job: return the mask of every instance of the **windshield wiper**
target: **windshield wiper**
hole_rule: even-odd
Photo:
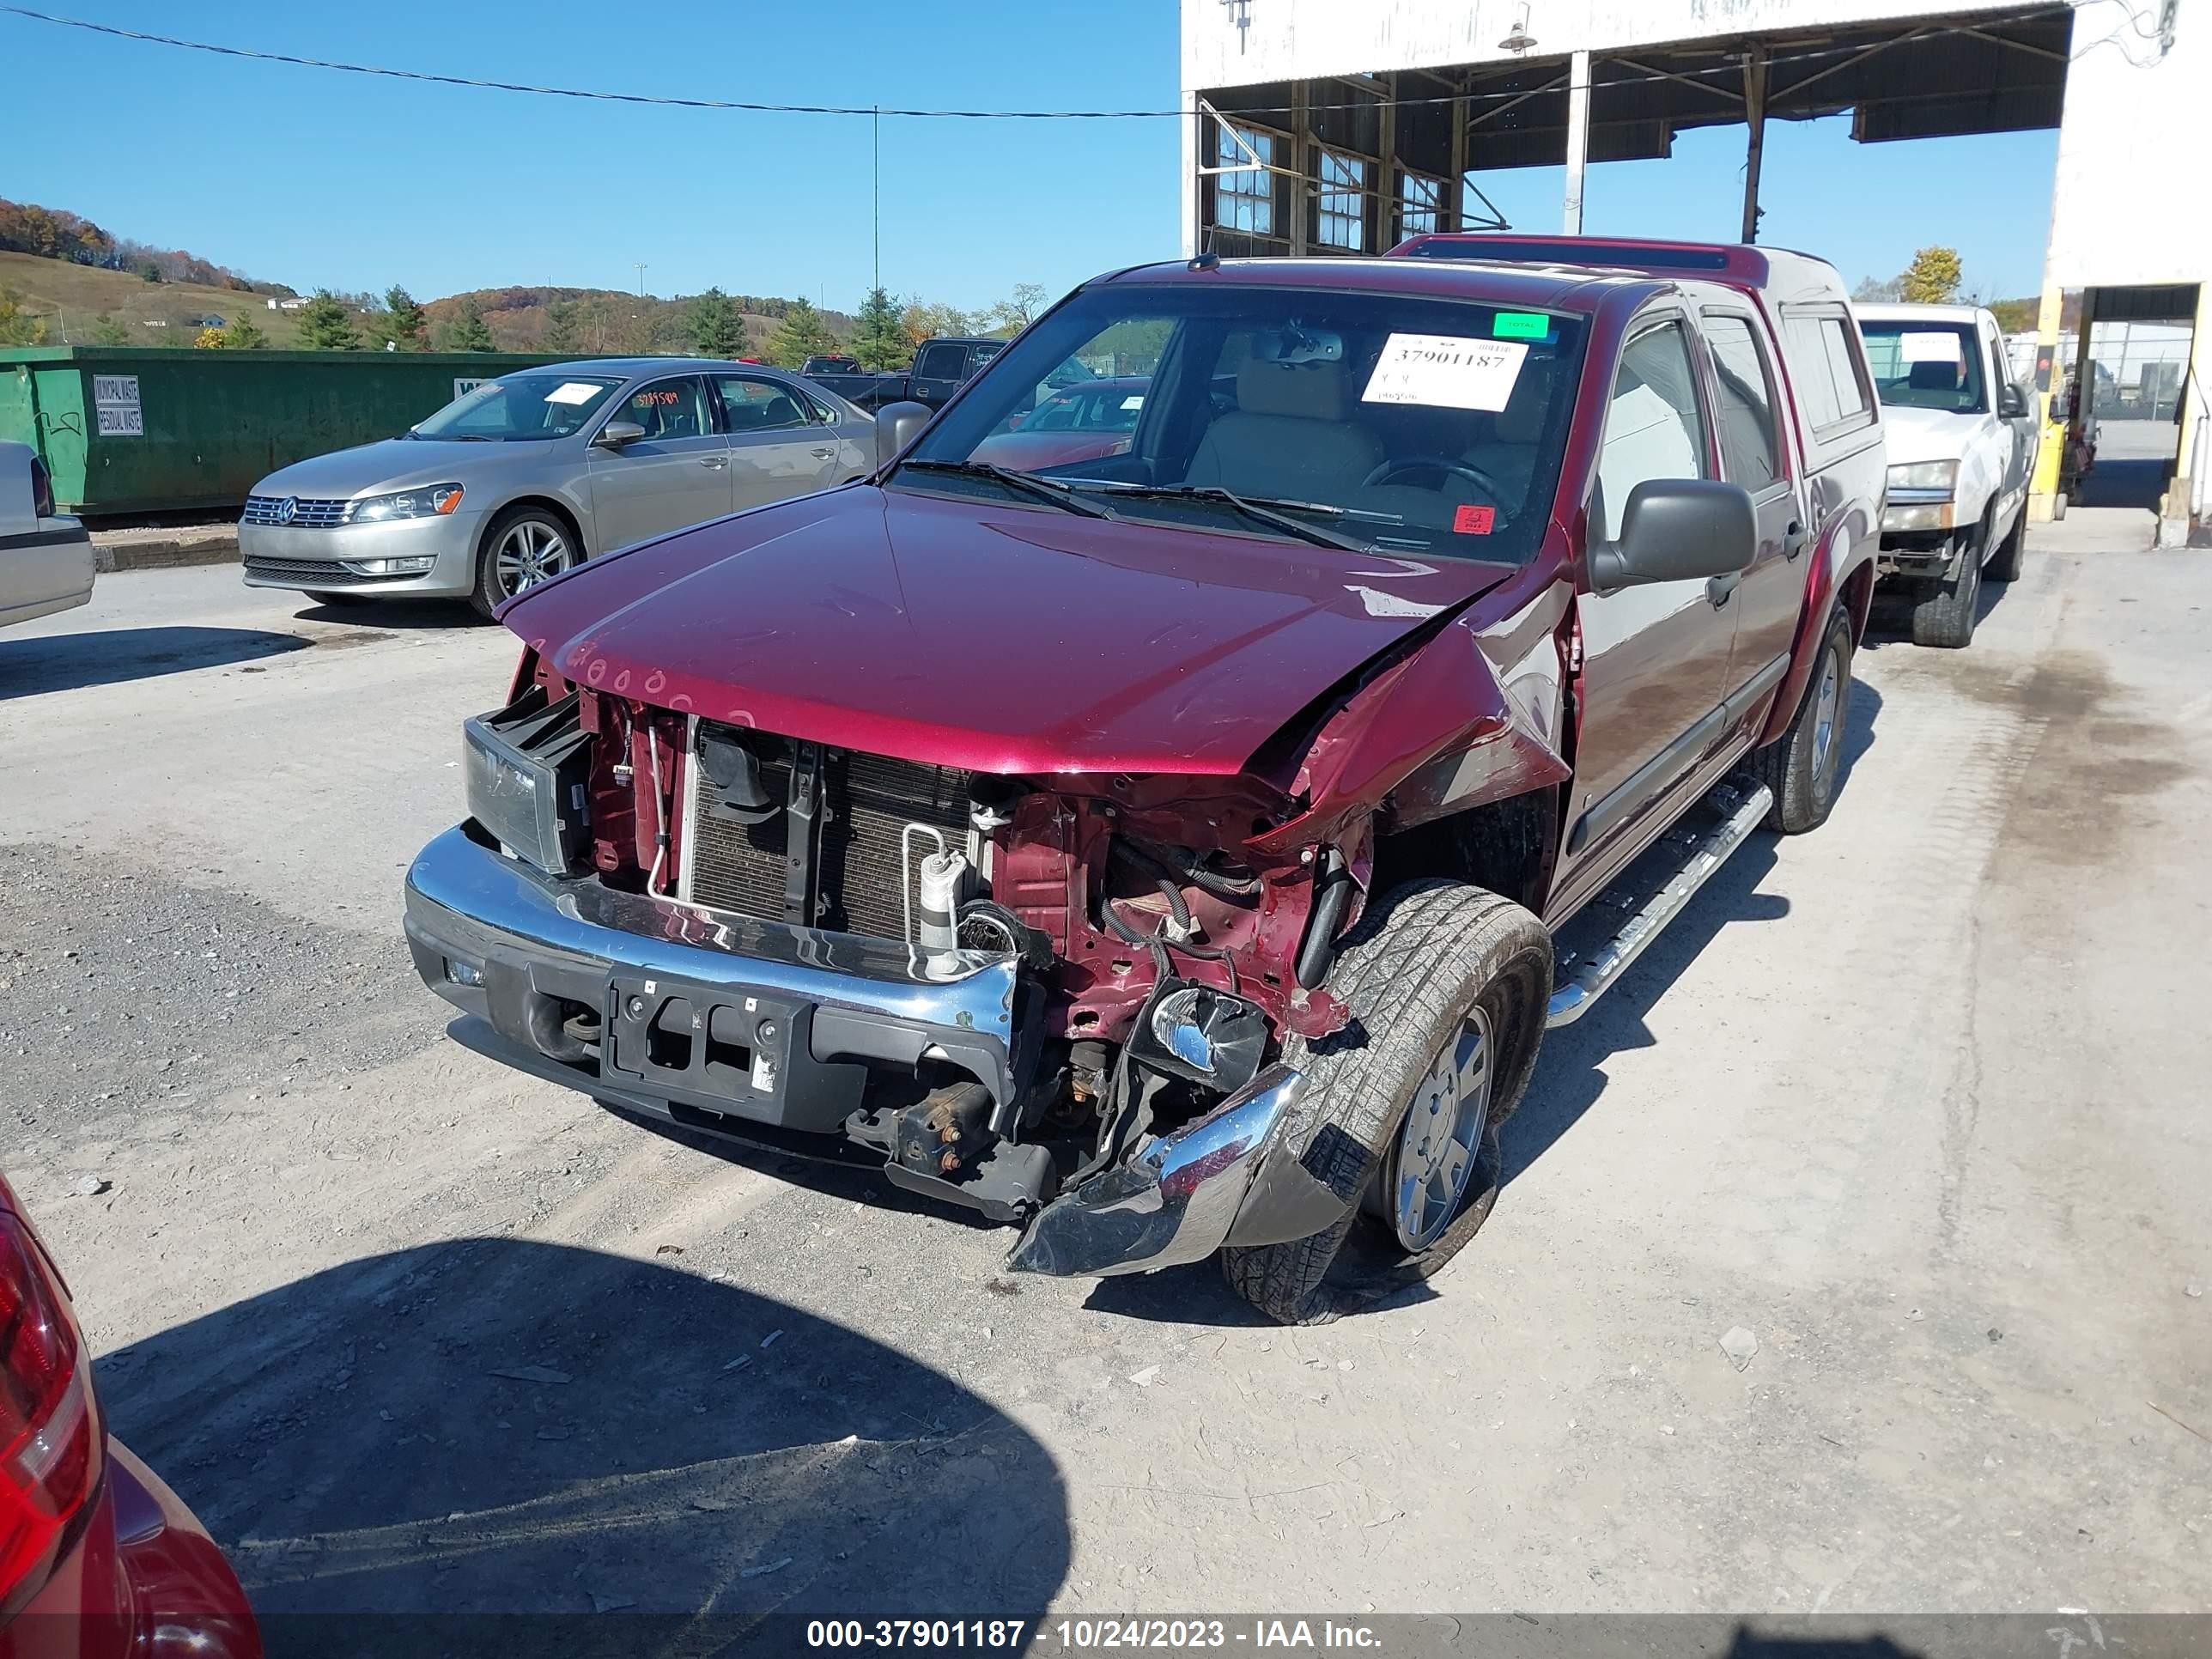
[[[902,462],[900,471],[910,469],[990,479],[1014,491],[1085,516],[1115,520],[1119,516],[1105,507],[1075,495],[1068,484],[1028,474],[1004,465],[983,462],[921,459]]]
[[[1269,505],[1217,486],[1152,486],[1091,481],[1097,487],[1111,489],[1115,494],[1139,498],[1209,501],[1228,506],[1254,522],[1263,524],[1310,544],[1361,553],[1372,551],[1370,544],[1301,520]],[[1345,508],[1327,503],[1283,501],[1279,505],[1340,518],[1351,516]]]

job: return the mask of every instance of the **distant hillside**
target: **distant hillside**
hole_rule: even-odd
[[[294,313],[268,310],[266,298],[258,294],[187,283],[149,283],[139,275],[14,252],[0,252],[0,295],[14,295],[21,312],[46,322],[48,343],[100,343],[98,335],[119,335],[131,344],[191,346],[203,319],[217,315],[228,321],[248,311],[276,349],[296,344]]]
[[[440,337],[465,301],[475,301],[501,350],[548,350],[546,336],[558,307],[568,316],[578,356],[690,352],[694,346],[687,327],[690,296],[665,299],[605,289],[539,286],[480,289],[426,302],[434,340]],[[764,349],[791,302],[769,296],[732,295],[745,319],[751,350]],[[840,342],[850,338],[854,319],[842,312],[827,310],[818,313]]]
[[[166,282],[288,297],[295,291],[282,284],[258,282],[184,251],[161,248],[113,234],[74,212],[0,198],[0,252],[21,253],[84,266],[145,276],[150,273]]]

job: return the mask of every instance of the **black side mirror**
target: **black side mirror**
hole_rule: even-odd
[[[878,463],[886,463],[908,446],[932,418],[933,411],[927,406],[916,401],[898,401],[881,406],[874,415]]]
[[[2027,405],[2025,397],[2019,386],[2008,384],[2001,386],[1998,393],[1997,411],[2001,418],[2009,420],[2022,418],[2027,414]]]
[[[1748,492],[1741,485],[1702,479],[1658,479],[1636,484],[1626,507],[1619,540],[1591,548],[1589,559],[1592,589],[1601,593],[1641,584],[1732,575],[1747,568],[1756,555],[1758,538],[1756,513]]]
[[[604,426],[592,441],[593,446],[619,450],[629,444],[643,439],[646,435],[644,428],[637,422],[619,420],[611,420]]]

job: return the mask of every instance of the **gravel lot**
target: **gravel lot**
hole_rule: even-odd
[[[103,577],[92,605],[0,636],[0,1160],[69,1272],[114,1425],[208,1520],[264,1609],[861,1611],[1158,1613],[1258,1608],[2197,1611],[2212,1593],[2212,1130],[2203,1109],[2212,1064],[2212,569],[2198,556],[2032,545],[2025,579],[1996,591],[1971,652],[1929,653],[1880,634],[1860,658],[1849,786],[1824,833],[1747,847],[1599,1010],[1554,1039],[1506,1145],[1514,1174],[1484,1235],[1428,1290],[1310,1333],[1259,1327],[1206,1267],[1098,1285],[999,1276],[1012,1237],[848,1178],[746,1158],[629,1122],[461,1050],[408,967],[398,927],[400,870],[459,811],[458,721],[501,696],[513,641],[435,609],[317,609],[212,568]],[[1741,1369],[1719,1344],[1737,1326],[1758,1342]]]

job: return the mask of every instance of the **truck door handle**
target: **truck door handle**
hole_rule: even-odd
[[[1707,587],[1708,602],[1717,610],[1726,606],[1741,578],[1741,572],[1709,579]]]
[[[809,453],[816,459],[832,459],[836,453],[835,448],[828,447],[812,447]]]
[[[1793,520],[1787,527],[1784,538],[1783,550],[1785,559],[1795,559],[1809,544],[1809,532],[1801,521]]]
[[[700,459],[700,465],[712,470],[721,470],[727,465],[726,457],[707,457]]]

